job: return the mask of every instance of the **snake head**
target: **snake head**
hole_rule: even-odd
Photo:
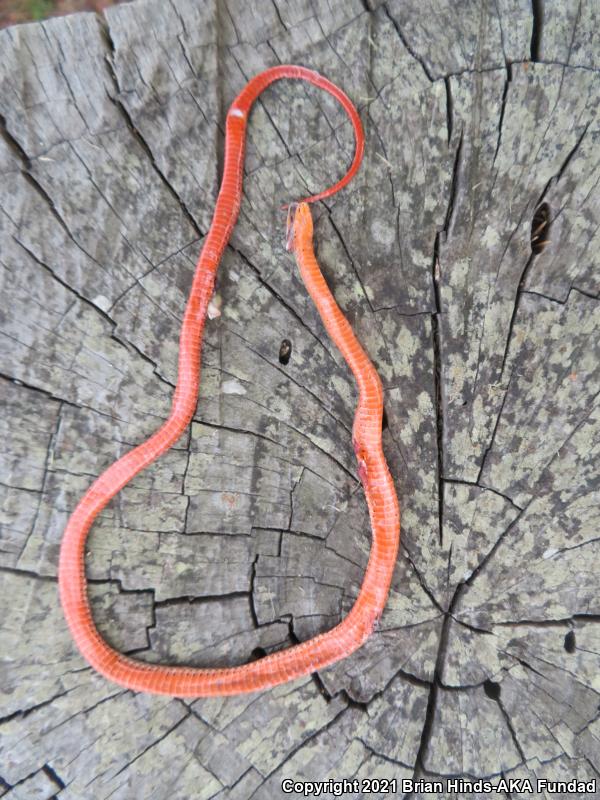
[[[313,228],[312,217],[308,203],[303,202],[299,203],[291,203],[288,207],[288,211],[286,227],[286,251],[294,251],[297,245],[301,239],[312,240]]]

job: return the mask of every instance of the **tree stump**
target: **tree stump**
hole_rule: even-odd
[[[5,452],[2,480],[2,711],[0,773],[5,798],[284,798],[282,781],[387,779],[372,796],[451,797],[449,778],[530,779],[534,798],[547,796],[536,779],[591,781],[600,773],[599,478],[600,432],[599,4],[494,1],[226,0],[150,0],[1,31],[2,385]],[[223,122],[228,104],[251,76],[281,62],[314,67],[344,89],[360,108],[367,136],[364,165],[347,190],[315,208],[315,245],[327,280],[381,375],[385,390],[384,446],[402,503],[402,542],[392,592],[378,632],[355,655],[311,677],[256,695],[188,702],[125,691],[95,674],[75,651],[59,607],[56,580],[59,544],[69,513],[94,476],[156,429],[167,415],[176,377],[178,335],[193,268],[212,215],[222,164]],[[357,393],[351,375],[327,335],[284,246],[284,203],[319,189],[344,173],[353,148],[352,132],[336,102],[310,86],[284,80],[265,92],[250,118],[242,214],[217,276],[221,315],[207,323],[198,409],[187,437],[123,491],[94,526],[86,556],[95,617],[111,644],[143,660],[206,666],[237,665],[328,629],[351,608],[366,566],[371,535],[350,436]],[[418,782],[440,780],[443,792]]]

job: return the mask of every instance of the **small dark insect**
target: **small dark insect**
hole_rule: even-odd
[[[292,344],[290,340],[284,339],[281,343],[279,354],[279,362],[283,365],[287,365],[290,359],[292,350]]]
[[[496,700],[500,699],[501,693],[501,688],[500,683],[488,679],[484,682],[483,686],[485,694],[491,699]]]
[[[550,240],[549,236],[550,232],[550,206],[546,203],[542,203],[536,210],[533,217],[531,231],[531,246],[532,252],[537,255],[542,252]]]

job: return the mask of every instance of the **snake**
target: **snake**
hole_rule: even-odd
[[[181,698],[224,696],[260,691],[317,672],[357,651],[378,627],[388,597],[399,546],[400,512],[394,483],[385,459],[382,443],[383,389],[381,379],[334,298],[317,263],[313,243],[313,222],[309,204],[330,197],[347,185],[360,167],[366,143],[360,117],[351,100],[341,89],[314,70],[297,65],[281,65],[265,70],[251,79],[233,101],[226,116],[223,175],[211,223],[196,266],[180,332],[177,380],[168,419],[145,441],[120,457],[91,484],[70,516],[61,541],[58,573],[59,595],[66,622],[78,650],[91,667],[107,679],[130,690]],[[357,473],[365,492],[372,530],[372,542],[363,581],[350,612],[332,629],[239,666],[212,668],[147,663],[115,650],[101,635],[92,617],[85,571],[85,549],[87,536],[97,515],[132,478],[170,448],[186,430],[196,411],[200,382],[202,337],[208,309],[214,290],[217,270],[241,208],[246,130],[252,104],[269,85],[280,79],[303,80],[332,95],[342,105],[352,124],[355,141],[354,158],[345,176],[325,190],[288,206],[286,250],[293,252],[302,278],[329,335],[350,368],[359,391],[352,429],[352,443],[357,460]]]

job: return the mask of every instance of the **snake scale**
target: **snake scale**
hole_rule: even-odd
[[[266,70],[250,80],[236,98],[227,113],[224,172],[211,225],[202,247],[184,315],[180,337],[177,382],[168,419],[151,437],[118,459],[94,481],[72,513],[62,538],[59,566],[59,589],[62,606],[71,634],[83,657],[103,676],[129,689],[177,697],[221,696],[261,690],[310,674],[351,654],[363,644],[377,626],[387,600],[399,545],[400,517],[396,491],[382,449],[383,390],[379,376],[332,295],[321,272],[313,251],[313,223],[308,203],[331,196],[348,184],[360,166],[364,149],[364,134],[358,112],[344,92],[317,72],[298,66],[283,65]],[[356,146],[352,166],[341,180],[322,192],[289,207],[287,248],[293,251],[305,285],[320,314],[327,331],[354,375],[359,393],[352,432],[359,476],[363,484],[372,527],[372,546],[366,571],[357,599],[347,616],[329,631],[246,664],[229,668],[196,668],[145,663],[118,652],[102,638],[92,618],[85,574],[85,545],[92,523],[105,506],[131,479],[173,445],[188,426],[196,410],[199,389],[202,336],[218,266],[238,216],[241,205],[245,138],[249,114],[253,103],[267,86],[282,78],[305,80],[334,96],[347,112],[354,129]]]

